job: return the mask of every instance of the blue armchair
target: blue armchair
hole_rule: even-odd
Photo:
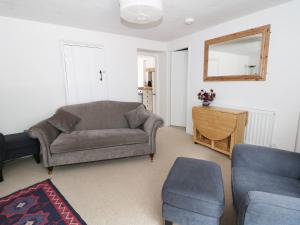
[[[238,225],[300,225],[300,154],[277,149],[251,145],[236,145],[233,150],[232,167],[232,188],[234,205],[238,216]]]

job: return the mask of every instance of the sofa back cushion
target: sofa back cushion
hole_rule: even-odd
[[[95,102],[64,106],[57,110],[63,110],[71,113],[76,116],[80,118],[79,123],[75,126],[74,130],[87,130],[106,129],[129,128],[129,125],[123,113],[125,113],[134,109],[143,103],[133,102],[129,102],[107,101],[99,101]]]

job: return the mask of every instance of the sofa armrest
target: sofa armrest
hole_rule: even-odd
[[[143,125],[143,130],[148,134],[149,138],[149,144],[151,145],[152,153],[155,153],[156,151],[156,133],[158,129],[159,128],[163,126],[164,122],[162,118],[157,115],[153,113],[150,113],[150,117],[147,119]]]
[[[39,140],[40,144],[40,148],[43,158],[43,162],[45,167],[47,167],[51,166],[49,162],[49,159],[51,155],[50,152],[50,146],[51,144],[56,138],[60,133],[60,131],[54,127],[49,123],[47,121],[43,121],[31,127],[28,131],[27,130],[29,136],[32,138],[35,138]]]
[[[300,154],[298,153],[282,150],[265,147],[252,145],[240,144],[242,145],[235,145],[233,151],[232,163],[232,167],[244,167],[258,171],[261,171],[271,173],[278,175],[283,176],[299,179],[300,177]]]
[[[244,225],[271,225],[269,224],[276,225],[295,225],[299,224],[300,218],[300,198],[293,197],[281,195],[270,193],[255,191],[250,191],[248,194],[248,198],[249,204],[245,216]]]

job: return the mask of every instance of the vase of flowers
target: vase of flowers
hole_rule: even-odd
[[[198,96],[197,94],[199,100],[202,100],[202,105],[205,106],[209,106],[212,101],[213,101],[216,96],[216,95],[213,90],[213,89],[208,90],[210,91],[206,91],[202,89],[198,94]]]

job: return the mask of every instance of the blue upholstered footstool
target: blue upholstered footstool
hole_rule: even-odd
[[[177,158],[164,184],[162,191],[163,204],[162,209],[166,225],[172,225],[173,222],[182,225],[219,225],[219,222],[224,210],[224,206],[225,202],[224,197],[224,190],[221,170],[220,166],[212,162],[201,160],[181,157]]]

